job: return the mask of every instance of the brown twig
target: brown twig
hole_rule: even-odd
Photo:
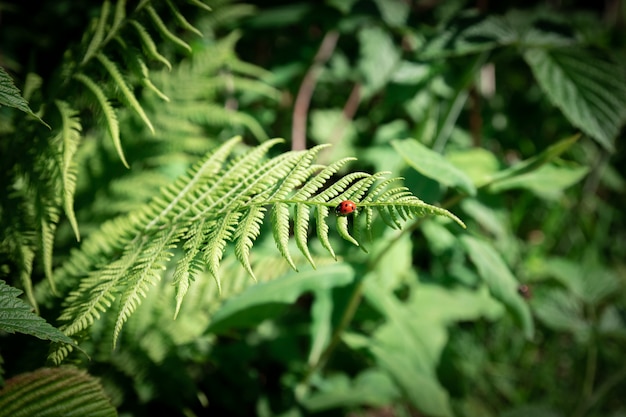
[[[339,32],[333,30],[326,33],[318,50],[315,56],[314,61],[304,78],[301,85],[296,98],[294,107],[292,131],[292,150],[304,150],[306,147],[306,128],[308,111],[312,94],[323,66],[327,62],[334,50],[339,36]]]

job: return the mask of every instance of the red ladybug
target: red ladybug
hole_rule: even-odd
[[[335,210],[337,215],[342,216],[346,216],[352,213],[356,210],[356,204],[352,201],[348,200],[344,200],[346,201],[343,201],[337,206]]]

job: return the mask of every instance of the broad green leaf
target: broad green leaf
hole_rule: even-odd
[[[560,197],[564,190],[577,183],[588,174],[589,168],[584,166],[559,166],[552,164],[541,167],[534,171],[524,174],[499,181],[489,187],[490,191],[497,193],[511,189],[526,189],[545,199],[556,199]]]
[[[41,339],[61,343],[74,344],[74,341],[40,317],[32,312],[32,307],[27,304],[18,297],[23,291],[7,285],[5,281],[0,280],[0,330],[4,332],[11,333],[17,332],[34,336]]]
[[[381,14],[381,17],[386,24],[392,27],[395,26],[400,26],[405,24],[410,12],[410,3],[402,0],[374,0]]]
[[[308,362],[310,365],[318,362],[324,349],[328,344],[331,338],[332,326],[332,322],[333,302],[331,290],[328,288],[315,291],[315,298],[311,310],[311,349],[309,353]]]
[[[419,59],[432,59],[471,54],[493,49],[498,46],[510,43],[516,38],[516,33],[502,16],[492,16],[484,17],[472,12],[459,17],[453,21],[426,44],[418,53]]]
[[[544,279],[548,278],[555,279],[566,288],[575,297],[591,305],[601,302],[607,297],[620,291],[620,281],[615,272],[610,269],[596,263],[585,262],[581,264],[580,260],[575,260],[559,257],[549,257],[533,264],[529,271],[536,279]]]
[[[447,186],[452,187],[457,187],[472,196],[476,194],[476,190],[470,178],[449,162],[440,154],[426,147],[414,139],[407,139],[405,140],[396,140],[392,141],[392,145],[408,164],[423,175]]]
[[[385,406],[401,396],[388,374],[378,369],[367,369],[351,380],[344,374],[333,375],[317,384],[317,392],[301,400],[302,404],[308,411],[317,412],[334,408],[366,406],[375,407]]]
[[[496,156],[488,150],[481,148],[472,148],[449,152],[446,153],[446,159],[466,175],[477,187],[485,183],[499,170],[499,162]]]
[[[366,279],[364,295],[370,305],[387,318],[386,322],[377,329],[373,336],[373,340],[367,345],[374,357],[379,367],[389,374],[413,406],[427,415],[440,416],[451,416],[452,412],[448,395],[437,379],[437,369],[441,355],[447,341],[449,324],[456,321],[474,320],[482,316],[493,317],[499,315],[499,306],[490,297],[487,291],[470,291],[464,290],[450,291],[431,285],[421,285],[416,287],[408,301],[404,303],[397,299],[393,293],[382,289],[379,283]]]
[[[0,107],[5,106],[13,107],[34,117],[40,122],[48,127],[49,127],[44,121],[31,110],[26,100],[22,96],[19,89],[15,85],[12,79],[2,67],[0,67]]]
[[[564,152],[574,145],[580,137],[580,135],[573,135],[558,142],[550,146],[537,155],[520,162],[504,170],[498,172],[493,175],[486,181],[478,186],[482,187],[489,185],[493,186],[500,181],[504,181],[517,176],[534,171],[545,164],[554,160]]]
[[[626,79],[622,68],[610,60],[579,48],[562,48],[549,50],[534,48],[525,52],[524,58],[530,66],[539,85],[551,100],[564,114],[571,123],[596,140],[609,151],[614,150],[614,140],[626,119]]]
[[[467,235],[461,237],[461,240],[465,247],[470,258],[476,267],[479,274],[488,287],[493,296],[505,305],[516,319],[521,327],[525,336],[529,339],[533,337],[534,331],[534,326],[528,306],[517,291],[518,285],[519,284],[498,252],[488,243]]]
[[[60,367],[58,368],[42,368],[37,371],[21,374],[6,381],[6,385],[0,392],[0,417],[44,417],[67,416],[113,417],[118,415],[98,380],[84,371],[68,367]]]
[[[558,289],[554,289],[536,293],[531,301],[534,312],[539,321],[549,328],[558,331],[565,331],[570,333],[575,336],[578,341],[584,343],[588,341],[592,331],[592,324],[585,319],[584,307],[583,303],[566,291]]]
[[[348,266],[344,264],[336,264],[313,270],[291,273],[269,282],[260,283],[250,287],[240,294],[228,300],[215,314],[209,328],[209,332],[218,332],[235,327],[245,327],[258,324],[263,319],[276,316],[288,305],[292,303],[303,293],[320,290],[337,286],[344,286],[350,283],[354,278],[354,271]]]
[[[367,27],[358,32],[358,37],[360,45],[360,54],[358,67],[364,79],[363,90],[363,96],[368,97],[375,93],[379,90],[388,82],[400,60],[400,55],[399,46],[394,42],[389,33],[378,27]]]

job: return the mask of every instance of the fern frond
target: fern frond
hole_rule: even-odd
[[[139,22],[133,19],[132,19],[127,22],[135,29],[137,33],[141,42],[143,49],[148,56],[148,57],[158,61],[164,64],[170,72],[172,70],[172,66],[170,62],[164,56],[160,54],[153,39],[149,34],[146,28]]]
[[[82,127],[78,115],[78,111],[70,108],[68,103],[61,101],[56,101],[55,103],[61,115],[61,129],[58,135],[53,139],[60,151],[57,154],[57,166],[60,173],[60,185],[62,190],[63,204],[65,213],[75,234],[77,241],[80,241],[80,235],[76,218],[73,207],[74,197],[74,193],[76,186],[77,166],[74,157],[80,142]]]
[[[198,255],[206,241],[205,228],[205,222],[201,221],[193,224],[183,237],[185,243],[183,246],[184,253],[181,259],[177,263],[173,276],[172,284],[176,289],[176,306],[174,314],[174,319],[178,315],[183,300],[189,288],[191,283],[202,270],[204,264]]]
[[[154,135],[154,128],[151,123],[144,110],[137,100],[134,94],[129,87],[116,64],[105,55],[99,52],[96,57],[112,78],[116,86],[120,91],[128,103],[132,110],[134,110],[140,117]]]
[[[293,269],[298,270],[291,256],[288,248],[290,227],[289,218],[289,206],[285,203],[278,202],[274,204],[272,212],[272,220],[273,226],[272,228],[275,242],[279,251]]]
[[[109,43],[110,39],[117,35],[118,32],[122,25],[125,21],[126,15],[126,0],[117,0],[116,4],[115,13],[107,34],[106,38],[104,39],[103,44]]]
[[[333,258],[337,259],[336,255],[330,243],[329,238],[329,228],[327,224],[326,219],[329,214],[329,210],[327,206],[323,205],[316,207],[316,225],[317,235],[319,239],[322,246],[330,253]]]
[[[121,289],[120,303],[114,330],[113,335],[113,347],[115,347],[123,325],[141,302],[142,297],[145,298],[149,290],[149,286],[154,286],[161,278],[160,271],[165,270],[167,263],[173,255],[170,249],[174,249],[180,236],[180,231],[172,229],[164,231],[157,236],[152,238],[146,245],[139,258],[132,266],[129,271],[121,275],[125,276],[123,283],[125,288]]]
[[[111,105],[104,92],[92,79],[81,73],[74,75],[74,78],[83,84],[94,94],[105,118],[107,128],[119,157],[125,167],[130,168],[125,158],[120,139],[119,124],[115,111]]]
[[[107,0],[105,0],[102,5],[101,11],[97,21],[96,26],[94,33],[83,58],[81,64],[82,65],[91,59],[101,47],[103,43],[105,29],[108,17],[110,10],[110,2]]]
[[[40,234],[39,239],[41,247],[44,272],[53,292],[56,292],[52,270],[52,260],[54,243],[54,239],[56,228],[59,218],[59,211],[58,206],[51,201],[41,204],[41,208],[37,209],[37,217],[39,221],[39,225],[38,230]]]
[[[337,230],[339,234],[342,238],[355,245],[356,246],[360,246],[358,241],[357,241],[351,236],[349,231],[348,228],[348,218],[346,217],[337,217]]]
[[[244,217],[235,233],[235,238],[236,242],[235,247],[235,255],[245,269],[255,281],[256,277],[252,269],[249,258],[250,251],[257,237],[260,235],[261,227],[265,214],[266,209],[262,206],[251,206],[249,211],[243,215]]]
[[[391,182],[382,178],[384,174],[351,173],[328,185],[331,175],[351,159],[345,159],[326,167],[312,164],[322,146],[306,151],[286,152],[272,158],[266,156],[268,151],[281,140],[272,140],[242,153],[234,152],[239,139],[235,138],[208,155],[143,208],[104,225],[101,231],[92,234],[60,272],[81,278],[78,289],[67,298],[67,306],[59,319],[68,323],[62,329],[68,335],[75,335],[89,326],[113,305],[117,306],[113,336],[114,344],[125,323],[152,286],[160,278],[159,271],[165,267],[175,249],[183,250],[172,279],[176,289],[176,315],[192,281],[202,269],[201,260],[221,288],[219,269],[223,255],[229,242],[234,242],[236,259],[253,275],[249,256],[261,229],[268,205],[272,206],[270,219],[273,238],[280,254],[293,269],[297,264],[290,251],[292,225],[296,245],[306,260],[314,266],[309,247],[308,227],[312,209],[315,214],[317,238],[332,256],[336,257],[329,238],[329,213],[342,199],[351,198],[366,215],[365,229],[371,228],[374,210],[394,227],[411,218],[431,214],[443,215],[463,225],[461,221],[446,210],[424,203],[401,186],[393,187]],[[337,217],[336,229],[339,236],[357,246],[361,244],[350,231],[350,224],[359,227],[357,219],[352,223],[348,217]]]
[[[226,213],[213,224],[210,231],[207,236],[207,243],[204,250],[203,258],[209,270],[215,279],[219,289],[221,292],[221,285],[218,271],[220,262],[222,258],[227,242],[232,240],[236,226],[241,216],[241,212],[233,211],[235,212]]]
[[[187,0],[187,2],[199,8],[203,9],[207,11],[212,11],[212,9],[211,7],[200,0]]]
[[[183,15],[178,9],[170,0],[166,0],[166,2],[173,15],[175,19],[178,23],[180,27],[193,33],[201,37],[203,36],[202,32],[196,28],[190,23],[187,21]]]
[[[173,43],[190,52],[191,52],[191,48],[188,44],[178,37],[171,32],[164,23],[162,19],[151,5],[147,5],[145,8],[155,27],[164,39],[168,40]]]

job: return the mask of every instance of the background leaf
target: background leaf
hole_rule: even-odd
[[[532,338],[534,333],[534,326],[528,305],[524,301],[517,291],[519,284],[497,251],[490,245],[486,242],[470,236],[466,235],[460,238],[467,251],[470,258],[476,267],[480,276],[488,286],[494,297],[502,302],[507,307],[517,320],[527,338]]]
[[[57,329],[48,323],[41,317],[32,312],[32,308],[18,297],[23,291],[7,285],[5,281],[0,280],[0,330],[10,333],[18,332],[34,336],[44,340],[49,340],[55,342],[65,343],[74,345],[74,341]]]
[[[539,85],[553,103],[559,108],[572,124],[595,139],[608,150],[614,150],[614,140],[626,117],[626,86],[623,80],[625,75],[623,68],[606,58],[579,48],[562,48],[549,50],[534,48],[525,52],[524,57],[531,68]]]
[[[118,415],[97,379],[89,375],[84,371],[68,367],[59,368],[44,368],[33,372],[22,374],[8,380],[6,385],[0,392],[0,417],[39,417],[72,416],[113,417]]]
[[[244,291],[240,294],[228,300],[215,314],[208,331],[216,332],[239,327],[245,327],[259,323],[264,318],[274,317],[295,301],[298,297],[306,292],[320,290],[338,286],[345,286],[354,280],[354,272],[350,267],[344,264],[337,264],[323,267],[317,270],[302,271],[298,273],[291,273],[269,282],[261,283]]]
[[[416,139],[392,140],[392,145],[408,164],[423,175],[447,186],[453,187],[457,187],[469,195],[476,195],[476,189],[470,178],[449,162],[440,154],[433,151],[420,143]]]

